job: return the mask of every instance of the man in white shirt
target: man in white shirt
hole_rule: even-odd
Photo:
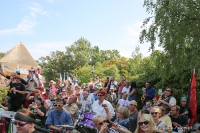
[[[111,119],[115,114],[114,109],[113,107],[109,101],[105,100],[106,93],[103,91],[99,91],[98,94],[98,100],[95,101],[92,105],[92,111],[96,113],[96,114],[100,114],[102,115],[106,118]]]
[[[124,87],[123,87],[122,91],[122,95],[125,93],[129,94],[130,88],[130,82],[126,82],[126,86]]]
[[[127,100],[128,94],[126,93],[124,93],[122,97],[123,98],[119,100],[117,106],[118,107],[122,107],[123,106],[128,107],[129,105],[129,101]]]

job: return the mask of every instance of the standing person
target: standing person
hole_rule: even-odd
[[[118,83],[115,79],[116,78],[112,77],[109,82],[107,88],[107,94],[110,90],[110,88],[114,88],[114,89],[115,94],[117,89]]]
[[[121,99],[122,97],[122,91],[123,87],[127,86],[126,85],[126,81],[125,77],[122,77],[120,82],[118,84],[119,87],[118,92],[118,99]]]
[[[60,132],[64,129],[61,127],[56,126],[58,125],[62,125],[67,124],[72,126],[73,124],[72,118],[71,117],[69,113],[64,110],[63,109],[63,100],[61,98],[57,98],[54,105],[54,110],[50,111],[48,116],[47,117],[45,124],[49,129],[59,132]],[[72,129],[72,128],[67,127],[66,129],[66,133],[70,133]]]
[[[155,89],[152,87],[151,82],[148,81],[148,83],[147,81],[145,85],[146,87],[144,96],[145,98],[143,105],[143,109],[142,107],[143,110],[147,109],[146,106],[146,102],[148,101],[152,101],[153,97],[154,99],[155,93]]]
[[[15,82],[12,86],[12,89],[11,87],[8,93],[8,97],[9,95],[11,99],[10,102],[12,106],[14,112],[15,111],[16,111],[20,109],[21,108],[24,101],[25,87],[21,82],[20,84],[20,79],[21,77],[17,75],[13,78],[15,78]]]
[[[137,102],[135,100],[131,100],[133,101],[130,101],[129,108],[128,106],[130,116],[129,117],[129,123],[128,121],[129,125],[129,130],[133,133],[135,130],[137,126],[137,119],[138,115],[137,106]]]
[[[116,107],[117,99],[116,93],[114,92],[114,88],[110,88],[110,100],[109,100],[113,107],[115,108]]]
[[[95,101],[92,105],[92,111],[96,113],[96,114],[100,114],[104,116],[105,118],[108,117],[106,118],[111,119],[115,114],[114,109],[109,101],[105,100],[106,93],[103,91],[99,91],[98,94],[98,100]]]
[[[88,85],[88,88],[91,84],[94,88],[94,83],[92,78],[90,78],[90,79],[87,85]]]
[[[129,90],[128,97],[128,101],[136,100],[137,91],[136,82],[132,81],[134,82],[131,82],[131,86]]]
[[[15,125],[16,125],[17,133],[44,133],[44,130],[40,130],[35,126],[37,123],[35,119],[36,119],[36,118],[32,112],[26,109],[22,109],[18,111],[17,110],[17,114],[16,112],[14,119],[16,120],[12,123]]]
[[[140,118],[139,116],[137,127],[134,133],[156,133],[155,125],[151,116],[152,115],[147,114],[143,114],[143,116],[142,114]]]
[[[180,113],[180,107],[177,105],[175,105],[171,107],[171,112],[170,110],[171,115],[169,117],[171,118],[173,130],[174,132],[178,132],[178,129],[181,128],[188,127],[188,120],[186,116],[184,115],[180,115],[179,111]]]
[[[162,100],[158,100],[159,103],[161,104],[165,104],[169,106],[170,109],[173,105],[176,105],[176,99],[172,96],[173,94],[173,89],[169,87],[168,86],[165,90],[164,94],[161,99]]]
[[[128,107],[129,105],[129,101],[127,99],[128,94],[126,93],[124,93],[122,99],[119,100],[117,106],[118,107],[122,107],[123,106]]]
[[[122,90],[122,95],[125,93],[129,94],[130,88],[130,82],[126,82],[125,88],[124,86]]]

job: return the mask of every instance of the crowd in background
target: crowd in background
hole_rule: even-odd
[[[31,68],[28,75],[25,77],[20,77],[20,72],[15,72],[10,75],[5,75],[2,71],[0,74],[8,79],[6,84],[9,88],[8,94],[2,98],[2,102],[0,106],[3,110],[10,111],[21,112],[21,116],[26,111],[26,117],[31,120],[30,115],[32,112],[37,121],[39,122],[31,121],[33,124],[38,123],[39,127],[49,129],[55,132],[59,132],[63,131],[63,127],[56,126],[65,124],[81,128],[78,124],[85,124],[101,133],[107,132],[114,133],[122,132],[143,133],[164,132],[168,132],[175,131],[173,132],[187,131],[191,128],[187,125],[192,117],[191,110],[186,104],[187,102],[187,97],[181,97],[180,105],[177,105],[176,97],[173,97],[173,89],[169,87],[166,87],[165,91],[157,95],[150,81],[144,82],[145,86],[144,92],[141,101],[137,101],[137,97],[138,89],[135,81],[126,81],[126,77],[121,77],[121,81],[116,81],[114,77],[107,77],[106,79],[102,79],[99,77],[88,79],[88,83],[84,83],[80,85],[78,80],[75,76],[63,82],[60,78],[55,83],[52,79],[46,87],[44,87],[41,77],[39,68],[37,69]],[[14,121],[19,133],[27,127],[32,125],[26,125],[23,121],[30,123],[28,119],[19,119],[19,121]],[[92,118],[86,120],[93,122],[92,123],[88,123],[82,120],[81,116],[88,113]],[[2,118],[1,121],[5,121],[6,129],[7,131],[11,120],[8,118]],[[70,132],[74,129],[71,127],[65,128],[65,132]],[[142,108],[138,108],[138,103],[142,103]],[[21,110],[23,107],[25,111]]]

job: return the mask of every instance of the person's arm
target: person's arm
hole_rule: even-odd
[[[107,105],[105,107],[104,105],[105,112],[106,110],[106,116],[107,114],[106,118],[109,120],[111,120],[113,117],[110,112]]]
[[[1,70],[0,73],[0,74],[5,77],[6,77],[6,73],[5,75]]]
[[[110,121],[112,124],[112,129],[113,129],[121,133],[132,133],[132,132],[126,129],[120,127],[118,124],[111,121]]]
[[[45,113],[37,107],[35,109],[38,114],[42,117],[46,114]]]
[[[134,89],[129,93],[129,96],[131,96],[135,93],[137,92],[136,88],[132,88]]]
[[[62,131],[62,127],[56,127],[52,125],[48,125],[47,127],[53,130],[55,130],[61,132]]]
[[[0,103],[0,108],[2,108],[6,111],[8,111],[8,107],[6,107],[1,104]]]

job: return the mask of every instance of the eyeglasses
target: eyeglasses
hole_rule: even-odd
[[[22,127],[26,125],[27,124],[29,123],[23,123],[13,122],[14,125],[19,125],[17,126]]]
[[[61,107],[63,105],[61,104],[54,104],[54,107]]]
[[[149,121],[143,121],[145,122],[140,122],[138,123],[140,127],[141,126],[144,124],[144,125],[148,125],[149,123]]]
[[[100,97],[104,95],[98,95]]]
[[[151,112],[151,115],[155,115],[153,114],[157,115],[159,113],[157,112]]]
[[[105,120],[99,123],[100,126],[104,124],[102,123],[107,123],[107,120]]]
[[[164,90],[167,92],[171,92],[171,90]]]

